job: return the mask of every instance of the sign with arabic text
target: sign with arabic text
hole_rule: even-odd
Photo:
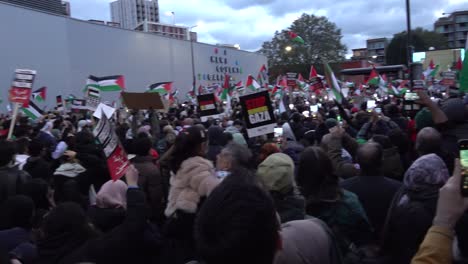
[[[35,70],[21,69],[15,69],[15,73],[9,93],[9,101],[15,103],[20,103],[24,107],[28,107],[30,98],[32,91],[33,83],[35,78],[36,72]]]

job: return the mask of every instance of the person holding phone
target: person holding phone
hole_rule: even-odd
[[[468,209],[468,198],[463,196],[460,187],[462,183],[462,166],[457,159],[453,175],[439,191],[439,197],[437,203],[437,209],[432,226],[426,234],[424,240],[420,246],[418,251],[412,260],[410,264],[419,264],[432,263],[434,264],[451,263],[453,258],[452,253],[452,248],[454,237],[454,228],[459,220]]]

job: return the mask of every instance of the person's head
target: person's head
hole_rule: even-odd
[[[28,148],[30,141],[28,138],[22,137],[24,138],[19,138],[19,139],[15,141],[16,147],[16,153],[19,154],[28,154]]]
[[[63,202],[58,205],[49,212],[45,217],[42,224],[41,228],[41,232],[43,236],[43,239],[45,239],[57,237],[61,237],[65,235],[74,234],[73,236],[77,236],[82,238],[81,241],[85,241],[86,238],[90,236],[91,230],[89,223],[88,223],[86,214],[82,207],[76,203],[72,202]]]
[[[3,203],[1,213],[2,214],[0,222],[2,223],[2,229],[8,229],[16,227],[20,227],[26,229],[31,229],[32,227],[33,219],[35,211],[35,206],[33,201],[30,197],[23,195],[16,195],[10,197]]]
[[[220,146],[223,140],[223,130],[221,127],[217,126],[210,126],[208,130],[208,141],[209,145],[214,146]]]
[[[295,186],[294,175],[294,163],[292,159],[287,155],[282,153],[275,153],[266,158],[258,167],[257,172],[257,176],[262,184],[265,190],[272,192],[276,192],[280,193],[284,195],[289,193],[293,190]]]
[[[93,144],[95,139],[92,133],[86,130],[82,130],[76,134],[75,139],[77,145],[86,145]]]
[[[40,141],[36,139],[34,139],[30,142],[29,147],[29,155],[33,157],[38,157],[42,155],[45,147],[43,143]]]
[[[151,126],[147,125],[143,125],[145,126],[142,126],[137,130],[137,134],[144,134],[148,137],[151,137]]]
[[[241,120],[238,119],[233,122],[233,126],[237,128],[239,131],[242,130],[244,124],[243,123]]]
[[[49,199],[50,188],[47,182],[44,180],[40,178],[34,178],[36,179],[32,179],[24,184],[22,190],[22,194],[23,194],[29,197],[34,201],[36,209],[40,209],[49,210],[49,209],[51,205]]]
[[[467,117],[465,113],[465,106],[462,99],[458,98],[450,98],[443,102],[441,106],[442,111],[444,112],[449,120],[455,123],[461,123],[465,121]]]
[[[173,172],[177,172],[182,162],[189,158],[197,156],[205,156],[206,150],[207,136],[205,130],[197,126],[192,126],[181,132],[179,134],[176,138],[172,155],[171,164],[171,169]]]
[[[385,104],[384,111],[385,115],[389,117],[397,117],[400,113],[400,112],[397,105],[391,104],[387,104],[386,106]]]
[[[450,176],[447,168],[444,162],[440,157],[435,154],[429,154],[420,157],[415,161],[405,173],[403,183],[406,189],[415,192],[425,192],[429,191],[433,195],[437,195],[439,190],[446,182]]]
[[[146,156],[150,155],[150,151],[152,147],[152,142],[150,138],[148,137],[137,137],[133,142],[133,150],[136,155],[141,156]]]
[[[308,147],[300,155],[296,179],[296,181],[304,197],[309,198],[335,198],[339,190],[338,184],[339,180],[337,176],[333,172],[333,167],[332,162],[326,153],[318,147]]]
[[[384,149],[389,149],[393,147],[393,145],[391,141],[388,136],[382,135],[375,135],[371,138],[370,142],[374,142],[378,144]]]
[[[441,149],[442,139],[442,138],[439,132],[435,129],[431,127],[426,127],[419,131],[417,135],[415,144],[415,148],[417,152],[420,156],[432,153],[439,153]]]
[[[374,142],[370,142],[360,146],[357,152],[357,162],[359,163],[361,171],[361,175],[366,176],[380,176],[381,172],[383,157],[383,150],[380,144]]]
[[[96,196],[96,206],[100,208],[126,208],[127,203],[126,200],[126,195],[128,187],[126,183],[120,180],[115,181],[109,180],[103,185],[99,191]]]
[[[279,148],[276,143],[266,143],[261,147],[260,152],[258,158],[258,160],[260,163],[264,161],[266,158],[275,153],[277,153],[281,152]]]
[[[389,134],[388,136],[392,143],[394,145],[398,148],[399,152],[403,154],[409,151],[410,142],[407,134],[400,129],[393,129]]]
[[[0,168],[9,164],[13,161],[15,153],[16,153],[16,148],[14,143],[10,141],[9,141],[4,140],[0,141]]]
[[[222,263],[227,264],[272,264],[280,244],[279,225],[273,201],[269,195],[258,186],[244,182],[243,175],[234,175],[235,173],[223,181],[210,195],[206,200],[197,215],[194,231],[197,251],[202,260],[208,264]]]
[[[190,127],[194,125],[194,120],[191,118],[185,118],[183,121],[182,125],[185,127]]]
[[[220,170],[230,171],[233,167],[240,167],[249,168],[252,155],[249,149],[242,145],[234,143],[230,143],[218,154],[216,164],[217,169]]]

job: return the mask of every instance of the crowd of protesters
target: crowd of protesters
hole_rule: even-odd
[[[62,115],[53,112],[34,122],[22,116],[14,126],[14,139],[0,141],[0,263],[46,264],[91,263],[187,263],[226,264],[397,263],[467,263],[468,256],[468,199],[462,197],[460,189],[461,173],[457,141],[468,137],[468,106],[463,98],[455,96],[435,102],[425,92],[418,92],[422,109],[408,112],[399,100],[384,99],[376,105],[381,111],[350,103],[324,102],[317,112],[304,115],[305,102],[299,100],[277,118],[280,133],[248,138],[241,108],[234,101],[229,116],[203,122],[192,104],[179,105],[162,114],[152,110],[121,113],[112,119],[116,132],[132,164],[123,179],[112,181],[104,154],[92,131],[96,122],[74,114]],[[8,117],[3,117],[0,125],[7,129],[11,122]]]

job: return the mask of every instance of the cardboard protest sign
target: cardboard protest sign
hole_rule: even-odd
[[[104,113],[101,113],[101,117],[102,117],[93,131],[93,134],[102,145],[111,177],[113,180],[117,180],[121,178],[126,172],[130,164],[130,163],[124,150],[119,141],[119,139],[114,130],[111,123]]]
[[[158,93],[135,93],[121,92],[123,102],[129,109],[138,110],[146,110],[150,109],[159,110],[166,110],[166,108],[161,97]]]
[[[442,72],[442,77],[441,84],[448,87],[457,85],[456,84],[456,72],[450,71],[444,71],[446,72]]]
[[[56,96],[56,107],[57,111],[61,111],[60,112],[64,110],[64,107],[62,97],[63,96],[60,95]]]
[[[81,113],[86,114],[89,109],[88,108],[86,105],[86,100],[84,99],[72,99],[71,102],[71,108],[72,112],[77,113]]]
[[[36,72],[35,70],[21,69],[16,69],[15,72],[14,78],[12,82],[11,88],[9,92],[9,101],[13,103],[18,103],[22,105],[22,107],[28,107],[29,105],[30,98],[32,91],[33,83],[35,78]]]
[[[198,111],[200,115],[201,119],[202,122],[206,122],[209,118],[218,118],[219,116],[219,112],[216,106],[216,101],[215,96],[212,92],[211,94],[207,94],[199,95],[197,97],[198,107]]]
[[[94,112],[93,116],[99,119],[101,119],[102,114],[104,113],[109,120],[113,115],[116,110],[116,109],[111,107],[105,104],[101,103],[97,106],[97,107],[95,112]]]
[[[268,91],[263,91],[261,92],[247,95],[240,97],[240,103],[242,107],[244,115],[247,131],[249,138],[263,135],[273,133],[276,126],[276,122],[274,114],[274,110],[271,103]]]
[[[94,111],[96,110],[98,105],[99,105],[101,100],[100,91],[99,89],[92,87],[88,87],[87,91],[86,102],[86,106],[87,106],[89,110]]]

